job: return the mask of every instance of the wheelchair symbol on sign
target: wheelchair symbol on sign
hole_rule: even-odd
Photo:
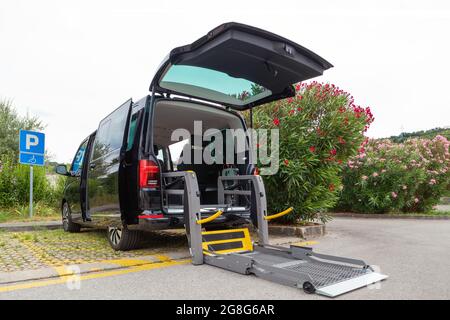
[[[33,156],[29,159],[28,163],[33,164],[37,163],[36,162],[36,159],[34,155],[31,155]]]

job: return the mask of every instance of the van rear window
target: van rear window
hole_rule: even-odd
[[[256,83],[242,78],[236,78],[222,72],[215,70],[201,67],[184,65],[172,65],[163,77],[159,84],[163,88],[171,90],[180,93],[213,101],[238,105],[244,105],[271,95],[271,91]]]

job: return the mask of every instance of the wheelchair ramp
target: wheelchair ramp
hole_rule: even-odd
[[[254,261],[254,274],[268,280],[302,288],[309,293],[315,293],[330,297],[334,297],[369,285],[384,280],[387,276],[374,272],[370,267],[354,266],[338,262],[325,262],[313,258],[299,259],[290,255],[288,252],[282,255],[275,251],[271,254],[269,251],[263,252],[254,251],[254,252],[243,254]],[[308,287],[310,283],[312,286]]]
[[[354,290],[360,288],[379,282],[388,278],[388,276],[375,272],[371,272],[343,281],[326,286],[317,289],[315,293],[330,297],[334,297]]]
[[[382,275],[367,268],[361,268],[338,264],[328,263],[317,261],[311,261],[297,260],[283,267],[284,269],[294,271],[300,274],[309,276],[317,294],[321,294],[330,297],[334,297],[353,290],[378,282],[387,278],[387,276]]]
[[[208,254],[212,252],[215,254],[219,254],[232,253],[251,251],[253,250],[253,246],[248,229],[246,228],[242,228],[240,229],[209,231],[202,232],[202,247],[204,254]]]
[[[292,208],[272,215],[267,215],[267,206],[263,181],[261,177],[253,175],[237,176],[222,176],[218,178],[218,207],[227,209],[228,205],[224,203],[225,195],[236,195],[253,196],[249,201],[257,214],[255,221],[251,220],[257,228],[258,239],[256,243],[252,242],[248,229],[244,228],[228,230],[202,231],[204,225],[222,216],[226,211],[219,210],[215,213],[203,218],[200,202],[200,194],[195,173],[191,171],[164,173],[164,177],[184,177],[184,219],[193,265],[200,265],[204,263],[227,270],[245,275],[252,274],[266,280],[297,288],[301,288],[307,293],[316,293],[332,297],[369,285],[387,278],[387,276],[377,273],[362,260],[316,253],[311,248],[291,245],[290,248],[271,245],[269,241],[268,228],[268,221],[285,215],[292,211]],[[238,181],[242,185],[251,185],[251,190],[232,190],[224,187],[225,181]]]

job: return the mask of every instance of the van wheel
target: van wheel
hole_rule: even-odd
[[[63,230],[66,232],[72,232],[70,233],[79,232],[81,228],[81,226],[80,225],[73,222],[72,221],[71,213],[70,210],[69,206],[67,202],[64,202],[62,209],[62,218]]]
[[[108,227],[108,240],[112,248],[117,251],[125,251],[135,249],[138,245],[140,238],[141,233],[137,230],[130,230],[126,228]]]

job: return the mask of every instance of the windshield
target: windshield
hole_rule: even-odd
[[[258,84],[242,78],[235,78],[225,73],[210,69],[200,67],[184,65],[172,65],[163,77],[159,84],[163,88],[179,93],[219,102],[237,105],[244,105],[271,95],[272,92]]]

